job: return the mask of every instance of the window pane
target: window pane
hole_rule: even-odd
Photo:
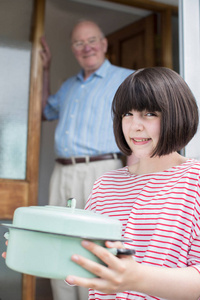
[[[26,158],[27,140],[28,110],[29,88],[29,80],[31,52],[31,43],[27,42],[16,42],[1,38],[0,41],[0,117],[0,178],[15,179],[26,179]]]

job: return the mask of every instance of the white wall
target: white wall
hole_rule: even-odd
[[[179,15],[180,49],[180,73],[185,80],[188,84],[197,100],[200,109],[200,0],[179,0]],[[200,127],[197,133],[190,143],[186,146],[185,151],[185,155],[188,157],[192,157],[200,160]]]

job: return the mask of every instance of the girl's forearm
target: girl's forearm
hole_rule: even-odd
[[[197,270],[191,267],[183,268],[170,268],[149,266],[142,263],[139,268],[140,269],[138,279],[134,286],[129,288],[137,291],[142,293],[159,297],[170,300],[195,300],[199,299],[200,295],[200,275]]]

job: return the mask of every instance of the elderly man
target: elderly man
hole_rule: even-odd
[[[71,48],[74,55],[81,67],[81,71],[76,75],[66,80],[55,95],[50,95],[49,80],[49,75],[51,56],[48,46],[44,38],[40,39],[43,47],[41,54],[43,62],[44,74],[43,97],[43,120],[58,120],[57,127],[55,133],[55,146],[56,158],[54,170],[50,182],[50,192],[49,203],[53,205],[66,206],[66,200],[71,197],[77,198],[77,208],[84,208],[87,199],[89,195],[95,180],[101,175],[107,171],[120,168],[122,165],[121,155],[114,138],[111,111],[111,106],[114,95],[118,87],[126,77],[134,71],[112,65],[105,57],[107,49],[107,40],[98,25],[92,21],[88,20],[81,20],[74,27],[71,34]],[[87,291],[76,287],[69,287],[63,281],[51,280],[52,285],[54,300],[88,300]]]

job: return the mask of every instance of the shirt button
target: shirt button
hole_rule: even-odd
[[[69,131],[64,132],[67,134],[69,134]]]
[[[72,114],[69,116],[72,118],[74,118],[74,115]]]
[[[66,148],[63,150],[66,152],[69,150]]]

